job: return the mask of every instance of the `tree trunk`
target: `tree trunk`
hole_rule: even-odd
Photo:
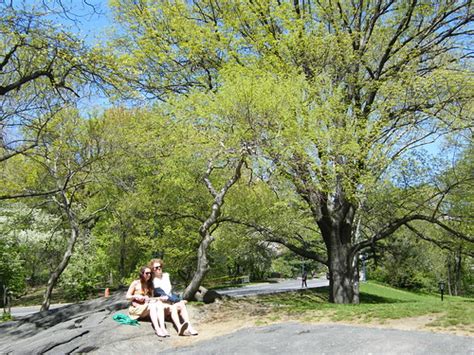
[[[224,198],[230,188],[237,182],[241,175],[241,169],[245,159],[245,154],[239,160],[235,168],[233,176],[227,180],[221,190],[217,193],[210,180],[210,175],[213,169],[213,164],[211,159],[208,163],[208,168],[204,177],[204,181],[209,191],[214,198],[210,214],[206,220],[202,224],[199,229],[199,233],[201,237],[201,242],[198,249],[198,258],[196,271],[189,285],[188,285],[183,293],[183,298],[188,300],[194,297],[209,269],[209,264],[207,256],[207,250],[214,239],[211,235],[211,227],[215,225],[217,222],[221,212],[221,208],[224,203]]]
[[[359,284],[358,261],[358,253],[354,253],[353,236],[353,223],[354,209],[348,204],[336,212],[330,213],[330,208],[325,209],[326,214],[318,222],[328,253],[328,263],[330,279],[329,301],[333,303],[342,304],[359,304]]]
[[[120,279],[120,283],[122,283],[126,276],[125,273],[125,268],[126,248],[126,234],[124,230],[122,229],[121,233],[120,244],[120,250],[119,267]]]
[[[450,296],[454,295],[453,294],[452,290],[452,286],[451,265],[451,257],[452,256],[448,255],[447,262],[447,277],[448,291]]]
[[[187,300],[192,299],[198,290],[204,278],[209,270],[209,264],[207,256],[207,251],[210,245],[214,239],[209,233],[205,233],[205,235],[200,244],[198,250],[198,258],[196,271],[191,281],[183,293],[183,298]]]
[[[3,313],[7,313],[8,303],[8,287],[6,285],[2,285],[3,294],[2,297],[2,301]]]
[[[461,276],[462,262],[462,258],[461,249],[459,248],[455,253],[455,263],[454,267],[455,275],[455,296],[459,296],[461,293]]]
[[[342,304],[359,304],[359,279],[358,274],[357,259],[355,256],[351,256],[351,245],[341,245],[330,250],[329,255],[329,266],[330,282],[329,301],[333,303]]]
[[[49,310],[52,292],[60,276],[67,266],[72,255],[75,244],[79,235],[79,227],[75,225],[71,225],[71,234],[69,239],[67,248],[60,263],[53,272],[50,276],[48,281],[46,290],[44,294],[44,298],[40,311]]]

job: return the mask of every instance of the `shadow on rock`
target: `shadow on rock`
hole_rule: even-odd
[[[90,352],[107,346],[111,344],[135,337],[140,337],[140,332],[153,334],[151,327],[143,327],[144,329],[132,329],[138,327],[122,326],[112,320],[112,313],[121,310],[125,311],[129,304],[125,299],[125,292],[119,291],[108,298],[100,298],[66,306],[48,311],[38,312],[28,316],[22,317],[16,320],[0,324],[0,353],[42,353],[54,351],[58,353],[81,352]]]

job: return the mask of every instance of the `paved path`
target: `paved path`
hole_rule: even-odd
[[[253,285],[246,286],[238,288],[234,288],[224,289],[217,290],[218,293],[234,297],[252,296],[256,295],[292,291],[301,289],[301,279],[288,279],[290,280],[285,280],[275,283],[265,283]],[[311,279],[307,280],[308,288],[324,287],[329,285],[329,281],[324,278],[318,279]]]
[[[41,306],[26,306],[24,307],[12,307],[11,310],[11,315],[16,318],[21,317],[35,313],[40,311]],[[67,303],[63,304],[53,304],[50,306],[50,310],[62,307],[66,305],[69,305],[71,303]]]
[[[300,354],[413,354],[417,355],[452,354],[461,355],[474,353],[474,338],[470,337],[417,331],[406,331],[390,329],[382,329],[329,324],[317,325],[289,323],[243,329],[231,334],[203,341],[189,347],[169,349],[162,353],[169,354]]]

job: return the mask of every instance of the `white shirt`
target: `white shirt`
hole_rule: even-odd
[[[170,278],[168,273],[162,273],[162,278],[157,278],[156,276],[153,280],[154,289],[155,288],[161,288],[167,295],[171,294],[172,287],[171,285]]]

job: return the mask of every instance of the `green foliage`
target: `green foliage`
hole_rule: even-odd
[[[382,258],[376,260],[376,264],[370,264],[368,274],[370,279],[374,279],[395,287],[416,290],[435,291],[438,286],[438,281],[441,277],[443,261],[439,254],[439,250],[428,243],[416,240],[406,236],[400,236],[389,242],[389,246],[385,250]]]
[[[27,203],[41,203],[41,210],[53,220],[35,228],[33,242],[1,245],[20,259],[33,282],[41,282],[60,258],[70,226],[64,217],[73,215],[81,224],[81,239],[62,280],[62,288],[74,299],[83,298],[101,283],[128,283],[151,257],[162,256],[173,278],[188,282],[194,272],[200,238],[198,229],[211,211],[212,197],[202,180],[209,161],[213,160],[212,183],[221,187],[243,151],[249,155],[240,181],[228,192],[210,253],[211,277],[246,273],[259,280],[271,270],[289,276],[299,275],[301,263],[277,244],[330,265],[332,256],[325,248],[343,241],[352,247],[365,242],[365,248],[389,228],[386,238],[405,225],[393,244],[385,243],[382,264],[375,271],[377,278],[401,287],[429,290],[435,278],[446,277],[444,262],[431,247],[407,240],[409,232],[426,231],[437,245],[472,256],[472,242],[452,239],[438,228],[428,229],[425,222],[400,223],[401,218],[418,213],[435,217],[466,235],[472,235],[472,178],[472,148],[451,171],[443,170],[445,163],[432,160],[415,148],[445,134],[454,142],[456,132],[466,132],[472,111],[473,87],[469,67],[454,48],[461,44],[465,9],[451,1],[440,1],[437,7],[394,0],[383,11],[376,1],[368,1],[364,9],[354,3],[271,1],[267,2],[151,1],[111,0],[110,4],[120,27],[107,45],[90,52],[77,38],[49,21],[47,14],[23,11],[1,4],[6,14],[0,21],[0,54],[7,65],[0,72],[2,89],[44,67],[49,71],[2,94],[2,125],[21,124],[20,137],[39,144],[28,148],[29,154],[15,155],[2,162],[0,182],[5,195],[62,189],[72,208],[65,212],[58,194],[38,196]],[[85,119],[82,112],[67,106],[84,87],[106,78],[113,97],[140,104],[142,108],[114,108]],[[462,283],[468,285],[470,259],[463,260]],[[36,230],[42,228],[52,236],[46,248],[40,246],[47,238]],[[441,20],[445,13],[453,13],[452,23]],[[319,271],[320,264],[313,263],[309,269]],[[2,154],[11,150],[2,142]],[[345,236],[328,233],[346,231]],[[101,215],[93,212],[106,207]],[[26,231],[25,221],[18,229]]]
[[[79,96],[103,80],[99,73],[101,65],[90,52],[79,36],[66,29],[65,21],[58,23],[54,15],[52,2],[29,4],[22,2],[2,2],[0,4],[0,67],[0,101],[1,129],[0,162],[11,159],[36,147],[41,140],[41,135],[53,117],[78,100]],[[8,195],[27,195],[32,192],[16,191]],[[66,17],[70,20],[62,4],[57,4]],[[7,195],[5,190],[1,196]]]
[[[271,264],[271,260],[276,252],[270,248],[267,243],[263,242],[251,234],[247,234],[244,228],[236,226],[225,226],[216,235],[216,241],[211,252],[211,270],[209,276],[210,278],[224,275],[233,276],[249,275],[251,280],[255,281],[262,280],[269,276],[269,272]]]
[[[13,319],[12,315],[9,313],[2,313],[2,315],[0,319],[0,323],[1,322],[9,321]]]
[[[292,263],[288,261],[288,258],[281,257],[273,259],[272,261],[272,265],[271,270],[275,273],[281,275],[281,277],[287,278],[291,278],[298,274],[299,273],[301,268],[298,264],[294,262]]]
[[[275,273],[281,275],[280,277],[290,278],[294,278],[301,277],[303,270],[307,271],[309,278],[312,274],[316,277],[320,276],[326,272],[327,268],[321,264],[310,259],[304,259],[295,255],[288,251],[280,252],[277,258],[273,258],[272,263],[271,269],[272,273]]]
[[[26,286],[25,279],[25,271],[23,266],[24,262],[21,257],[21,246],[18,245],[13,238],[4,235],[0,240],[0,290],[2,290],[2,298],[1,302],[3,303],[3,287],[6,287],[15,295],[21,294],[24,290]]]
[[[106,258],[100,258],[100,254],[94,250],[94,246],[85,244],[77,245],[75,252],[70,261],[66,270],[62,273],[59,284],[65,299],[70,302],[83,300],[88,298],[92,295],[96,296],[99,288],[105,286],[109,287],[109,277],[110,275]]]
[[[25,203],[4,204],[0,211],[0,232],[2,236],[0,243],[1,254],[0,261],[3,270],[1,280],[6,282],[7,286],[18,296],[29,289],[29,287],[39,284],[44,284],[47,280],[51,267],[57,263],[62,248],[61,235],[58,224],[58,219],[54,216],[36,208],[29,208]]]
[[[453,2],[441,1],[438,6],[428,7],[421,3],[392,2],[383,7],[369,0],[364,8],[353,3],[271,1],[267,3],[186,1],[141,3],[120,0],[111,2],[121,29],[114,43],[118,71],[115,78],[124,85],[131,83],[134,94],[163,99],[174,105],[168,108],[171,117],[192,123],[197,138],[208,139],[214,146],[193,144],[193,149],[201,149],[203,157],[220,146],[236,149],[241,145],[250,145],[255,153],[251,168],[279,197],[262,199],[263,213],[253,206],[239,209],[253,199],[227,199],[226,213],[254,225],[264,226],[258,232],[289,246],[303,255],[310,249],[312,258],[332,265],[344,265],[344,274],[351,274],[352,259],[335,260],[337,253],[324,250],[328,246],[341,245],[341,249],[352,248],[352,257],[375,241],[389,236],[404,225],[403,218],[421,213],[434,219],[443,217],[436,208],[438,192],[424,178],[428,161],[414,149],[434,138],[467,129],[470,124],[462,118],[471,116],[473,88],[469,70],[450,41],[463,42],[462,29],[468,24],[463,15],[468,3],[458,7]],[[420,288],[426,281],[424,274],[408,275],[404,271],[396,283]],[[409,184],[401,184],[389,179],[391,170],[399,168]],[[458,13],[455,21],[441,26],[445,13]],[[281,219],[272,218],[279,207],[284,213]],[[389,196],[378,196],[387,191]]]
[[[439,281],[444,279],[450,292],[454,294],[472,294],[470,265],[472,264],[472,244],[467,240],[472,233],[472,224],[469,216],[472,210],[472,174],[468,172],[473,163],[469,155],[471,148],[464,146],[460,153],[456,153],[454,162],[448,161],[446,157],[418,164],[418,169],[409,173],[410,168],[400,167],[399,171],[394,170],[392,176],[397,186],[387,183],[373,191],[367,204],[371,208],[364,211],[372,221],[372,229],[383,223],[387,223],[393,215],[404,216],[409,211],[428,214],[434,204],[444,222],[452,229],[462,233],[468,238],[455,237],[446,231],[421,221],[407,224],[408,228],[398,231],[393,239],[382,243],[373,250],[379,257],[369,273],[369,277],[399,287],[405,287],[413,289],[436,290]]]

